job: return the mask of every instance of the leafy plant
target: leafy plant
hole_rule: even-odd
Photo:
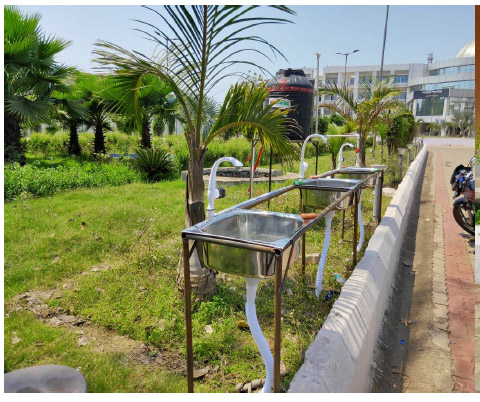
[[[149,181],[157,181],[163,179],[170,178],[176,169],[172,156],[166,149],[159,147],[161,148],[137,148],[136,153],[137,157],[133,161],[135,167],[146,174]]]
[[[327,142],[327,147],[332,159],[332,169],[336,168],[337,161],[337,157],[340,151],[342,145],[347,142],[347,137],[328,137]],[[341,135],[345,133],[345,128],[341,126],[338,126],[333,123],[329,123],[327,131],[327,134],[335,136]]]
[[[23,150],[20,143],[21,135],[21,123],[30,122],[37,124],[48,120],[48,114],[54,106],[55,101],[52,94],[56,89],[62,91],[65,87],[64,80],[74,69],[55,63],[55,56],[71,44],[70,42],[50,36],[46,36],[41,30],[39,24],[40,14],[29,15],[22,13],[17,6],[5,6],[4,11],[4,150],[4,159],[11,159],[11,155],[20,155],[20,162],[24,164]]]
[[[255,133],[262,142],[268,144],[285,159],[293,158],[296,148],[284,136],[288,128],[285,123],[286,112],[270,105],[266,107],[253,103],[265,100],[265,89],[246,83],[232,87],[227,95],[214,124],[208,130],[209,122],[204,119],[206,102],[210,94],[222,80],[236,73],[230,69],[242,64],[264,69],[246,56],[245,52],[253,51],[267,57],[264,53],[257,49],[251,49],[252,45],[264,46],[275,54],[283,55],[278,49],[259,36],[248,35],[248,31],[257,26],[289,23],[287,19],[270,16],[273,10],[292,15],[296,13],[284,6],[270,6],[269,16],[263,16],[258,11],[258,6],[163,6],[163,14],[151,8],[145,7],[157,15],[164,27],[157,27],[151,23],[139,21],[145,28],[137,30],[166,51],[155,58],[150,58],[136,51],[129,51],[110,42],[97,41],[96,60],[106,68],[112,70],[126,82],[138,83],[146,76],[156,76],[169,87],[180,104],[185,121],[185,136],[190,155],[186,192],[186,225],[195,224],[205,220],[205,193],[203,179],[203,168],[208,145],[215,137],[229,130],[236,130],[244,134]],[[190,267],[199,279],[203,268],[198,263]],[[252,95],[251,99],[242,98],[248,92]],[[199,296],[204,297],[202,293],[205,288],[199,287]]]
[[[372,78],[363,82],[359,100],[354,97],[353,90],[342,87],[338,87],[335,82],[330,82],[320,88],[318,93],[328,95],[335,96],[331,103],[322,103],[318,106],[330,109],[355,125],[360,136],[360,165],[366,166],[366,157],[365,155],[367,138],[369,134],[375,127],[383,113],[387,111],[395,111],[401,107],[399,101],[392,98],[401,92],[391,85],[391,76],[384,80],[378,81],[372,75]]]

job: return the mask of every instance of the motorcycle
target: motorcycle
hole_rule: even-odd
[[[474,201],[475,185],[473,174],[473,169],[475,162],[475,158],[474,156],[466,167],[462,165],[457,166],[452,174],[450,182],[452,189],[455,193],[452,199],[456,199],[453,205],[453,215],[455,220],[459,225],[463,229],[472,236],[476,233],[474,231],[475,209]],[[461,198],[457,198],[461,195],[463,195]]]

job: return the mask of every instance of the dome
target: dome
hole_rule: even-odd
[[[467,44],[457,53],[456,58],[475,57],[475,39],[473,40]]]

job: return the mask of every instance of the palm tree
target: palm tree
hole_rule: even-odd
[[[83,104],[87,111],[89,116],[86,126],[93,128],[94,134],[94,153],[101,154],[106,152],[105,143],[105,131],[109,131],[113,128],[110,123],[110,117],[112,109],[116,104],[115,100],[111,91],[111,84],[109,78],[91,74],[82,74],[76,82],[82,89],[82,94]]]
[[[383,121],[379,121],[375,126],[376,130],[376,135],[380,136],[381,142],[381,157],[382,163],[384,160],[384,143],[387,137],[387,132],[388,134],[389,127],[387,123]]]
[[[81,80],[79,82],[78,75],[75,81],[63,91],[56,91],[52,94],[56,99],[56,107],[52,113],[52,119],[60,123],[64,129],[69,130],[69,138],[68,151],[70,155],[75,155],[79,156],[81,153],[81,148],[79,143],[78,128],[81,124],[85,124],[88,120],[88,114],[86,109],[84,106],[85,89]]]
[[[327,142],[327,147],[330,153],[332,161],[332,169],[336,169],[337,159],[338,154],[342,145],[347,141],[347,137],[328,137]],[[326,133],[327,135],[336,136],[341,135],[346,133],[345,126],[338,126],[333,123],[329,123]]]
[[[377,81],[373,75],[372,78],[363,82],[360,95],[363,100],[359,101],[354,98],[353,91],[347,88],[340,87],[334,82],[328,82],[319,89],[319,93],[323,95],[333,95],[335,99],[330,103],[321,103],[317,107],[325,107],[344,117],[348,121],[354,123],[360,136],[360,162],[361,166],[366,166],[366,161],[365,157],[367,136],[373,130],[381,114],[387,111],[393,111],[399,108],[400,102],[392,98],[401,92],[391,86],[391,76],[382,81]]]
[[[25,157],[20,143],[21,135],[21,124],[29,122],[37,124],[48,120],[48,115],[54,106],[54,100],[51,94],[56,90],[65,90],[64,80],[74,69],[56,63],[54,59],[56,54],[68,47],[71,42],[45,35],[39,26],[40,14],[29,15],[22,13],[16,6],[5,6],[4,11],[4,159],[9,160],[18,159],[21,164],[25,163]]]
[[[208,130],[203,130],[207,125],[204,118],[206,100],[222,80],[237,73],[232,68],[242,64],[264,69],[246,57],[236,58],[246,52],[251,51],[269,58],[264,53],[243,44],[264,46],[275,54],[282,55],[280,51],[261,37],[247,35],[248,31],[260,25],[289,23],[287,19],[269,16],[262,16],[258,11],[259,6],[163,6],[164,14],[146,7],[158,16],[164,27],[157,27],[147,22],[137,21],[143,26],[138,30],[150,40],[167,50],[156,57],[148,57],[136,51],[131,52],[110,42],[102,41],[97,42],[96,59],[104,68],[114,71],[124,79],[138,82],[146,75],[156,76],[168,86],[180,103],[185,120],[185,134],[190,156],[186,192],[185,225],[190,226],[205,220],[203,170],[204,162],[209,143],[216,137],[229,130],[253,131],[260,139],[270,145],[287,160],[295,155],[295,148],[283,135],[289,129],[285,123],[285,112],[270,105],[264,108],[261,103],[269,96],[263,88],[254,87],[248,83],[238,84],[230,88],[215,121]],[[214,277],[210,271],[201,267],[199,259],[203,257],[201,246],[191,258],[192,283],[193,291],[199,297],[204,297],[213,287]],[[270,10],[274,10],[291,15],[296,14],[286,6],[269,6]]]
[[[143,75],[138,82],[126,79],[121,75],[108,76],[109,88],[102,95],[111,100],[116,104],[112,107],[112,112],[119,114],[123,120],[123,126],[132,129],[136,129],[140,132],[141,144],[141,148],[151,148],[151,128],[152,122],[156,116],[165,117],[167,114],[166,105],[168,108],[169,103],[167,97],[171,92],[170,88],[155,75]]]

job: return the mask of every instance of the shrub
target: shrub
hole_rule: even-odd
[[[172,177],[175,170],[176,170],[172,155],[164,148],[161,147],[157,148],[146,149],[138,148],[136,151],[137,157],[133,161],[134,166],[140,171],[145,173],[149,181],[156,181]]]
[[[12,199],[23,193],[27,193],[33,196],[49,196],[58,192],[83,187],[99,187],[109,185],[120,185],[143,180],[141,174],[130,168],[127,163],[119,161],[113,161],[112,163],[100,164],[93,162],[71,162],[67,165],[53,168],[43,168],[37,163],[29,164],[23,167],[16,163],[6,165],[4,171],[4,199]]]

